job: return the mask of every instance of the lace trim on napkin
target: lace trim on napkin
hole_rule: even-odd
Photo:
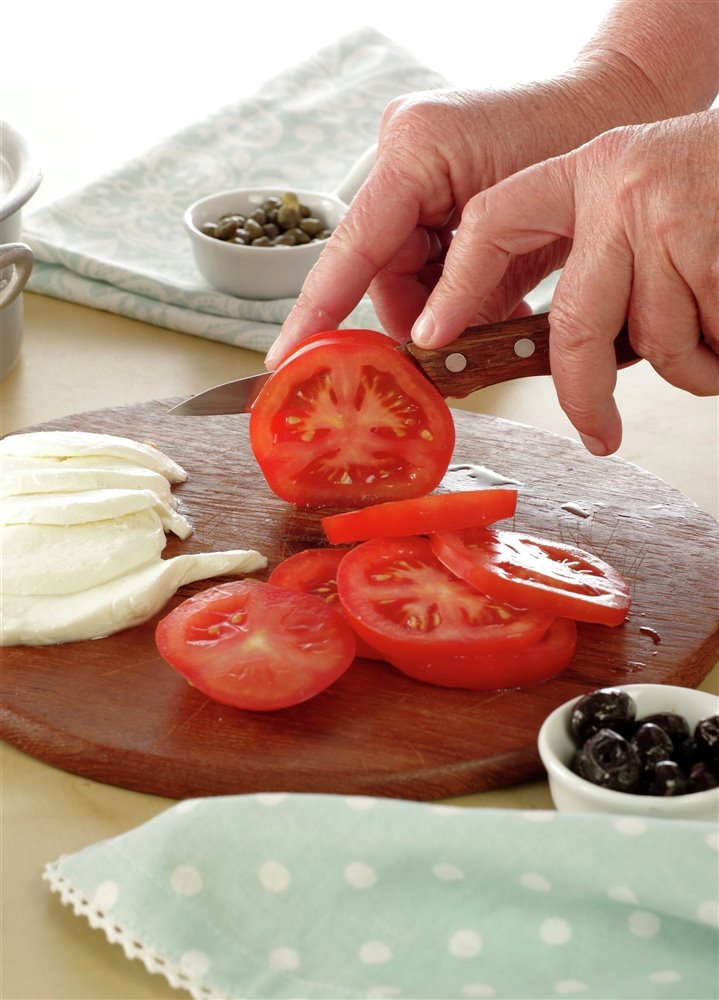
[[[139,959],[150,974],[162,974],[173,988],[187,990],[195,1000],[232,1000],[225,994],[214,990],[197,980],[195,976],[179,967],[154,949],[138,939],[131,929],[123,926],[76,888],[59,867],[67,856],[63,855],[56,861],[45,865],[43,878],[49,885],[51,891],[58,894],[63,905],[71,906],[75,915],[85,917],[92,928],[102,930],[110,943],[120,945],[128,959]]]

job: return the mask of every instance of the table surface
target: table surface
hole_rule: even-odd
[[[35,998],[159,998],[178,995],[160,977],[151,975],[57,902],[40,878],[44,864],[85,845],[130,829],[166,808],[169,800],[110,787],[53,768],[2,744],[2,766],[3,980],[0,995],[17,1000]],[[68,414],[154,398],[187,395],[233,376],[241,377],[263,369],[261,355],[36,295],[25,295],[25,338],[21,359],[2,385],[2,434]],[[719,429],[717,399],[696,399],[668,387],[644,364],[621,373],[617,397],[626,424],[622,456],[663,478],[717,518],[719,495],[717,465]],[[558,407],[550,380],[534,378],[475,393],[463,406],[575,437]],[[538,782],[457,800],[471,807],[552,808],[546,782]],[[719,664],[701,686],[719,694]]]
[[[66,28],[83,20],[101,34],[96,5],[80,0],[59,5],[42,1],[12,10],[13,34],[28,40],[4,53],[5,76],[14,83],[3,96],[3,116],[29,138],[43,165],[44,179],[32,208],[88,181],[157,139],[157,102],[148,99],[162,79],[162,132],[170,132],[246,92],[296,59],[294,34],[290,32],[272,67],[245,53],[242,60],[216,59],[210,73],[185,72],[196,54],[195,6],[127,3],[113,21],[113,45],[90,42],[86,33]],[[130,1000],[178,996],[161,977],[151,975],[60,904],[41,880],[43,866],[61,855],[132,828],[166,808],[171,801],[99,784],[53,768],[0,744],[2,923],[0,996],[8,1000]],[[171,396],[190,395],[210,385],[263,370],[261,355],[29,293],[25,298],[25,340],[20,361],[1,386],[0,430],[3,434],[77,412]],[[485,45],[478,64],[475,44],[462,47],[453,26],[466,14],[457,0],[444,4],[447,29],[407,17],[403,6],[368,0],[359,14],[341,5],[327,5],[312,25],[313,45],[324,44],[343,32],[368,22],[413,50],[419,58],[458,84],[496,87],[545,76],[564,68],[610,5],[610,0],[596,0],[580,6],[556,0],[542,6],[509,2],[482,13],[483,35],[512,39],[511,53],[502,44]],[[621,455],[672,484],[716,518],[719,514],[719,401],[688,396],[662,382],[646,364],[622,372],[616,396],[626,426]],[[558,406],[550,379],[533,379],[476,392],[463,406],[577,438]],[[468,807],[552,808],[545,781],[460,799]],[[228,12],[223,0],[205,0],[203,21],[224,24]],[[562,17],[563,32],[544,32],[543,44],[535,45],[538,32]],[[719,664],[701,686],[719,694]],[[515,27],[519,7],[527,29],[518,36]],[[25,72],[32,39],[33,72]],[[104,85],[86,86],[96,76]],[[243,23],[252,16],[243,5]],[[143,31],[133,26],[141,14]]]

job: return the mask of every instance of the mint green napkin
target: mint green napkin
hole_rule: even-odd
[[[236,298],[213,290],[197,272],[182,221],[183,212],[195,199],[219,190],[263,185],[334,192],[362,153],[377,140],[380,117],[388,102],[399,94],[446,85],[444,79],[371,27],[348,34],[267,83],[256,94],[243,98],[162,141],[149,151],[81,190],[25,216],[23,236],[37,255],[29,286],[30,290],[138,319],[148,323],[264,352],[275,338],[294,300],[254,301]],[[374,327],[378,323],[367,299],[345,324]]]
[[[471,809],[383,799],[299,794],[257,794],[183,801],[139,828],[48,865],[45,876],[52,889],[134,958],[197,998],[553,998],[716,998],[719,985],[719,836],[715,824],[599,815]]]

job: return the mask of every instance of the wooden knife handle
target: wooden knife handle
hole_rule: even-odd
[[[425,350],[410,342],[404,347],[444,397],[463,398],[477,389],[524,377],[550,374],[549,355],[549,315],[545,313],[505,321],[489,325],[469,327],[452,343],[440,349]],[[629,344],[628,333],[625,325],[615,340],[617,364],[621,365],[640,359]]]

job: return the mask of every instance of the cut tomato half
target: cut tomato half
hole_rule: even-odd
[[[249,426],[252,450],[270,488],[281,498],[300,506],[356,507],[381,501],[425,495],[436,487],[446,471],[454,448],[454,422],[447,404],[425,376],[397,350],[376,340],[385,336],[362,330],[356,338],[347,330],[336,338],[330,337],[302,346],[281,364],[261,390],[251,410]]]
[[[302,551],[291,556],[279,563],[272,572],[268,582],[273,585],[282,586],[292,590],[313,593],[339,612],[344,614],[337,591],[337,570],[346,553],[344,549],[317,548]],[[381,658],[378,653],[356,635],[356,656],[374,659]]]
[[[529,646],[546,632],[552,621],[552,615],[512,608],[485,596],[447,570],[434,555],[426,538],[412,537],[369,540],[349,551],[340,563],[337,575],[338,592],[342,606],[357,634],[391,662],[404,658],[470,655],[479,652],[507,652]]]
[[[453,493],[444,493],[411,499],[385,502],[358,510],[324,517],[321,522],[325,535],[332,544],[342,544],[382,537],[418,535],[488,524],[513,516],[516,509],[517,491],[508,489],[485,489]]]
[[[586,551],[569,545],[511,531],[489,528],[472,528],[459,532],[442,532],[432,536],[431,545],[435,554],[447,568],[473,586],[499,601],[585,622],[616,626],[625,620],[631,601],[628,583],[612,566]]]
[[[512,652],[477,653],[469,655],[424,656],[421,647],[413,657],[396,657],[390,662],[400,671],[418,680],[441,686],[471,689],[480,691],[509,689],[528,686],[539,683],[557,675],[569,665],[575,653],[577,641],[577,627],[574,621],[566,619],[555,619],[545,634],[534,644]]]
[[[239,708],[265,711],[279,709],[298,704],[318,694],[337,680],[351,664],[355,654],[355,638],[345,618],[314,594],[302,593],[255,581],[246,580],[225,583],[206,590],[184,601],[160,621],[156,630],[157,647],[164,659],[193,685],[214,700]]]

